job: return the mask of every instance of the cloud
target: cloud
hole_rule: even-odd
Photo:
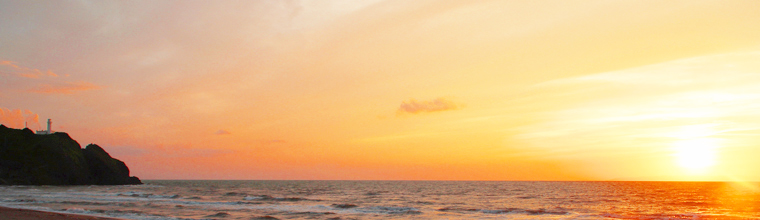
[[[92,83],[83,81],[66,81],[70,74],[63,74],[63,78],[51,70],[45,71],[20,65],[13,61],[5,60],[0,60],[0,76],[5,77],[6,81],[9,85],[2,87],[2,89],[6,89],[12,91],[24,91],[33,93],[52,94],[71,94],[77,92],[96,89],[100,89],[102,87]]]
[[[0,107],[0,124],[6,125],[7,127],[16,128],[22,128],[27,122],[29,126],[33,126],[40,127],[39,122],[39,115],[29,110],[25,110],[17,109],[12,110]]]
[[[27,91],[35,93],[52,94],[72,94],[76,92],[84,91],[89,90],[101,89],[103,87],[87,82],[79,81],[81,82],[67,82],[51,84],[42,84],[36,88]]]
[[[544,121],[515,127],[515,140],[521,141],[523,145],[545,149],[557,157],[595,157],[604,153],[619,152],[622,147],[636,147],[639,152],[657,154],[665,147],[670,148],[676,147],[679,140],[701,138],[724,138],[731,141],[723,144],[736,152],[753,152],[756,141],[745,137],[754,136],[760,129],[760,76],[756,74],[760,70],[760,66],[754,61],[760,58],[760,52],[736,52],[730,53],[689,58],[645,66],[590,75],[556,80],[535,85],[534,96],[515,104],[522,106],[535,106],[533,114],[540,114]]]
[[[43,71],[38,69],[17,65],[16,62],[11,61],[7,60],[0,60],[0,66],[4,66],[6,68],[0,69],[0,73],[15,75],[15,76],[34,79],[39,79],[46,76],[51,77],[59,77],[51,70]],[[5,71],[1,70],[5,69]]]
[[[230,132],[222,129],[219,130],[214,133],[217,135],[226,135],[231,134]]]
[[[16,62],[5,60],[0,60],[0,66],[8,66],[14,69],[17,69],[22,68],[14,63]]]
[[[409,113],[414,114],[422,113],[444,111],[460,109],[462,105],[446,99],[441,97],[442,98],[437,98],[431,101],[418,101],[414,99],[411,99],[407,101],[403,101],[397,110],[397,114]]]

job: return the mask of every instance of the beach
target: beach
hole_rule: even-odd
[[[110,218],[83,215],[69,214],[50,212],[39,211],[26,209],[10,208],[4,207],[0,207],[0,220],[37,220],[41,219],[52,220],[120,220],[116,218]]]

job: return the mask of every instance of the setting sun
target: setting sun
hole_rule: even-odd
[[[713,138],[697,138],[693,139],[683,140],[674,143],[676,153],[674,155],[678,165],[691,173],[704,173],[708,167],[709,168],[715,165],[716,161],[716,150],[718,147],[717,140]]]

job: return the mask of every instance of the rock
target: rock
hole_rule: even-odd
[[[100,146],[93,144],[89,144],[83,151],[85,159],[87,162],[95,185],[108,185],[131,184],[139,184],[139,179],[129,176],[129,170],[125,163],[117,159],[113,158],[104,150]]]
[[[123,162],[113,158],[99,146],[90,144],[86,149],[82,149],[80,145],[67,134],[60,132],[48,135],[37,135],[28,128],[22,130],[9,128],[0,124],[0,184],[5,185],[105,185],[142,184],[138,178],[129,176],[129,170]]]
[[[143,184],[139,178],[135,176],[130,176],[127,181],[126,184],[127,185],[138,185]]]

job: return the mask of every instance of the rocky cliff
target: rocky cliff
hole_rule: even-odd
[[[98,145],[90,144],[84,149],[66,133],[59,132],[48,135],[38,135],[29,129],[19,130],[0,125],[0,185],[107,185],[142,184],[138,177],[129,177],[129,170],[125,163],[112,157]]]

